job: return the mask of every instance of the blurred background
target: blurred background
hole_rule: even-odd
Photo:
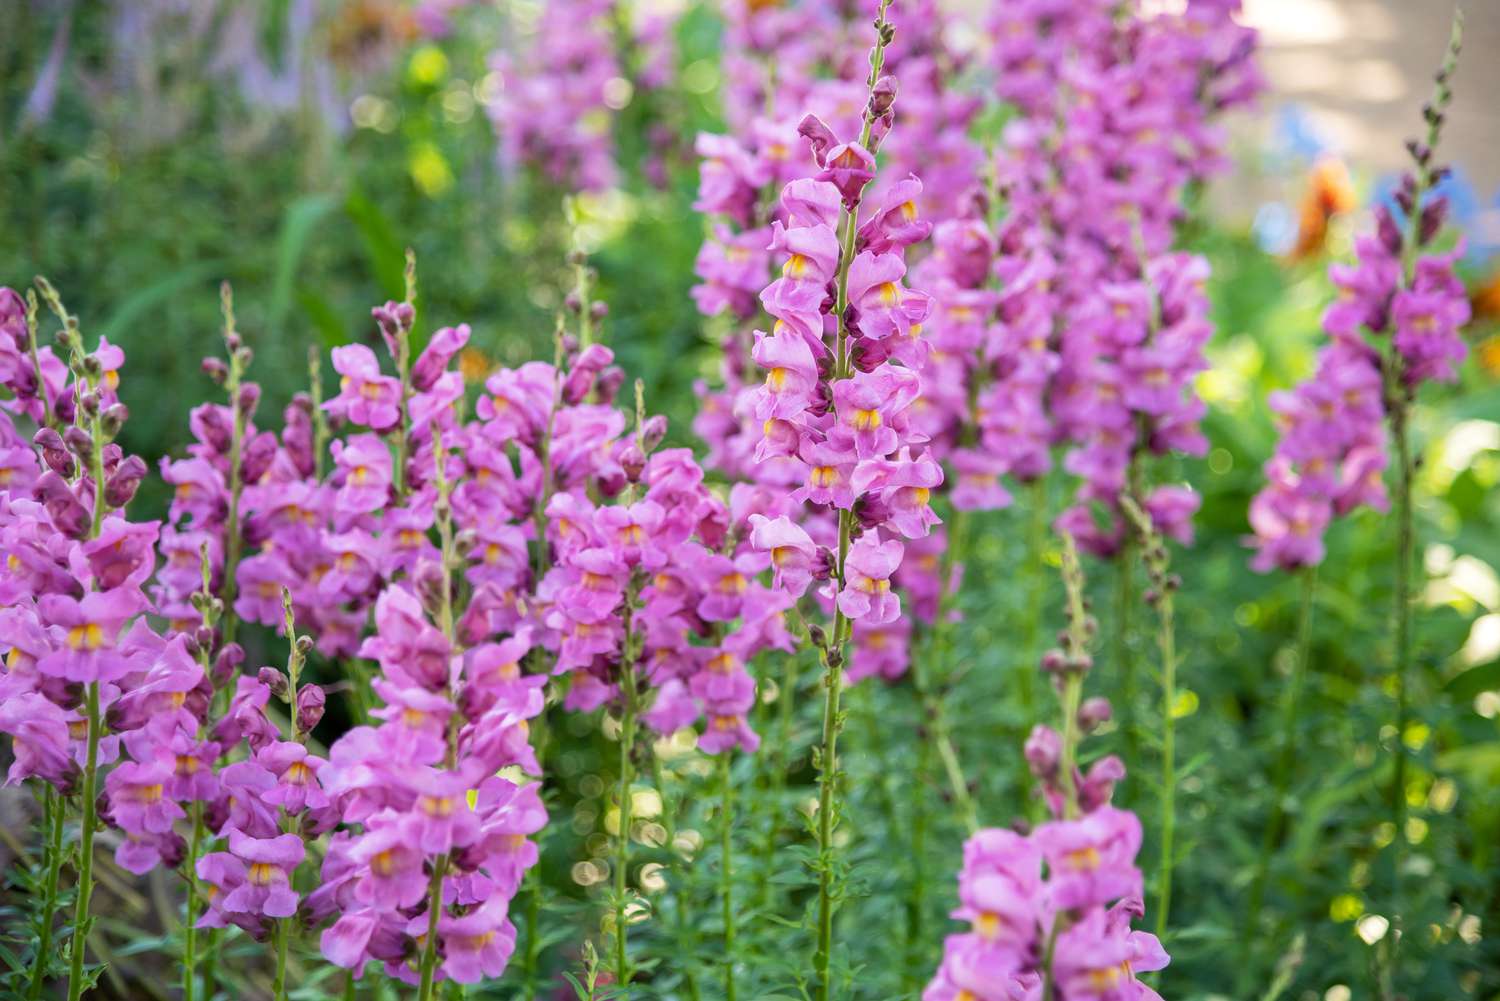
[[[610,311],[604,337],[648,387],[649,406],[671,416],[676,444],[691,444],[692,382],[714,375],[718,352],[688,293],[706,222],[690,208],[697,182],[692,135],[720,126],[717,5],[669,0],[617,4],[620,75],[603,81],[601,106],[577,127],[612,144],[614,170],[578,195],[528,157],[506,122],[544,4],[538,0],[76,0],[7,0],[0,42],[0,282],[18,287],[45,273],[90,333],[124,346],[129,360],[120,392],[132,411],[125,447],[154,461],[187,443],[187,409],[213,392],[197,365],[218,343],[218,282],[230,280],[270,417],[308,381],[307,349],[376,338],[369,307],[401,295],[403,248],[417,251],[422,328],[468,321],[476,332],[463,369],[476,382],[494,367],[549,354],[554,315],[572,278],[563,258],[575,246],[592,255]],[[1462,383],[1424,398],[1416,423],[1422,453],[1418,512],[1428,573],[1419,720],[1403,735],[1381,731],[1391,537],[1381,516],[1367,510],[1333,531],[1315,625],[1313,679],[1299,757],[1307,764],[1276,890],[1292,997],[1328,1001],[1360,997],[1376,941],[1369,857],[1396,835],[1411,841],[1423,899],[1411,931],[1431,947],[1424,999],[1500,996],[1500,542],[1500,2],[1473,3],[1444,156],[1476,317]],[[1236,121],[1235,164],[1195,206],[1186,241],[1211,259],[1218,334],[1201,384],[1212,451],[1181,471],[1205,496],[1196,545],[1180,557],[1186,688],[1181,703],[1187,853],[1173,951],[1173,997],[1242,997],[1223,961],[1239,930],[1239,903],[1259,846],[1274,703],[1287,666],[1298,596],[1295,582],[1248,572],[1246,508],[1275,437],[1265,398],[1311,372],[1330,261],[1345,258],[1370,204],[1391,190],[1448,33],[1449,4],[1400,0],[1246,0],[1244,18],[1263,30],[1262,65],[1272,83],[1256,116]],[[1013,628],[1025,600],[1010,584],[1023,547],[1020,513],[1001,513],[978,554],[959,647],[979,670],[954,720],[967,756],[1000,764],[983,779],[990,803],[1009,802],[1026,725],[1003,694],[1026,662]],[[1407,791],[1416,827],[1388,831],[1380,791],[1390,741],[1405,740],[1420,764]],[[955,2],[954,49],[983,48],[983,3]],[[572,766],[582,803],[595,776],[585,760]],[[956,865],[958,833],[939,846]],[[164,498],[142,493],[143,517]]]

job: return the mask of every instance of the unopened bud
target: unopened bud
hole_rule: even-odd
[[[101,416],[101,429],[104,435],[110,438],[116,437],[128,419],[129,413],[128,409],[124,403],[116,402],[105,409]]]
[[[75,425],[67,428],[63,434],[63,439],[68,449],[72,452],[86,465],[90,463],[93,452],[93,442],[89,433],[82,428]]]
[[[1078,723],[1081,731],[1086,734],[1091,733],[1112,717],[1112,708],[1110,702],[1105,697],[1091,697],[1083,702],[1078,711]]]
[[[599,373],[595,381],[595,399],[602,404],[612,404],[616,398],[626,378],[624,370],[617,366],[609,366]]]
[[[229,373],[228,368],[224,361],[216,357],[205,357],[201,363],[201,371],[218,385],[222,385],[227,381]]]
[[[135,496],[135,491],[145,478],[145,460],[136,454],[120,462],[104,484],[104,501],[112,507],[125,507]]]
[[[322,688],[314,683],[300,687],[297,697],[297,727],[300,732],[309,733],[315,728],[323,716],[326,702],[326,696]]]
[[[643,448],[648,452],[655,450],[665,438],[669,426],[667,417],[663,415],[652,415],[646,419],[640,430],[640,437]]]
[[[897,94],[898,88],[896,79],[888,75],[881,77],[874,87],[870,97],[869,106],[872,118],[882,117],[889,112]]]
[[[646,464],[646,456],[643,450],[633,442],[622,449],[618,461],[628,481],[633,484],[639,483]]]
[[[240,386],[236,401],[239,412],[247,420],[252,419],[261,397],[261,390],[258,384],[248,381]]]
[[[1024,756],[1033,775],[1042,780],[1049,780],[1057,774],[1062,750],[1061,738],[1054,729],[1038,723],[1032,730],[1024,745]]]
[[[289,682],[285,674],[277,668],[270,666],[263,666],[257,673],[257,680],[268,688],[273,695],[284,700],[288,697],[290,687]]]
[[[74,470],[74,460],[62,435],[52,428],[45,427],[38,430],[32,440],[34,445],[41,450],[44,462],[61,477],[71,477]]]
[[[214,661],[210,675],[215,688],[223,687],[230,679],[234,677],[245,658],[244,650],[236,643],[230,643],[221,648]]]

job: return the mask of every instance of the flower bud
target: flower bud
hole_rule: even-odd
[[[128,420],[129,412],[125,404],[117,402],[105,409],[101,415],[101,430],[106,437],[113,438],[119,434],[124,424]]]
[[[1043,724],[1036,724],[1024,744],[1024,756],[1033,775],[1042,780],[1050,780],[1057,774],[1062,750],[1061,738],[1055,730]]]
[[[890,111],[898,92],[897,82],[894,77],[887,75],[881,77],[873,88],[869,102],[870,115],[872,119],[882,117]]]
[[[326,698],[324,690],[316,684],[309,684],[300,688],[297,697],[297,729],[303,733],[310,733],[317,725],[324,713]]]
[[[55,430],[49,427],[38,429],[32,440],[34,445],[41,450],[43,459],[48,467],[62,477],[72,477],[74,469],[74,461],[62,436]]]
[[[263,431],[258,433],[246,443],[241,461],[241,482],[247,484],[257,484],[274,463],[277,449],[277,444],[274,432]]]
[[[201,363],[201,371],[218,385],[222,385],[227,381],[229,373],[228,368],[224,361],[216,357],[205,357]]]
[[[1081,731],[1086,734],[1091,733],[1112,717],[1112,706],[1106,697],[1091,697],[1083,702],[1078,711],[1078,723]]]
[[[625,447],[621,452],[618,459],[625,476],[630,483],[634,484],[639,483],[646,464],[646,456],[643,450],[633,442]]]
[[[1393,256],[1399,256],[1402,252],[1403,240],[1399,229],[1387,206],[1381,205],[1376,208],[1377,234],[1384,248]]]
[[[1086,813],[1091,812],[1109,803],[1116,783],[1125,777],[1126,771],[1121,759],[1113,754],[1094,762],[1078,789],[1079,803],[1081,810]]]
[[[90,463],[93,452],[93,441],[89,433],[82,428],[75,425],[66,428],[63,434],[63,440],[68,448],[86,465]]]
[[[253,418],[261,397],[261,390],[258,384],[248,381],[240,386],[235,403],[239,412],[247,421]]]
[[[268,688],[272,694],[279,699],[286,700],[289,694],[290,686],[289,681],[284,673],[275,667],[264,666],[257,672],[257,680]]]
[[[602,404],[612,404],[616,398],[626,378],[624,370],[617,366],[610,366],[599,373],[595,383],[595,396],[597,401]]]
[[[238,669],[245,659],[243,648],[236,643],[230,643],[221,648],[213,663],[210,673],[210,677],[215,688],[223,687],[238,673]]]
[[[1040,660],[1040,667],[1043,672],[1051,674],[1061,673],[1067,665],[1067,655],[1060,649],[1053,648],[1045,652]]]
[[[645,420],[640,430],[640,436],[642,445],[647,452],[654,451],[665,438],[669,426],[667,417],[663,415],[652,415]]]

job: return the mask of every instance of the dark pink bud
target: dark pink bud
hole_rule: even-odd
[[[111,508],[123,508],[132,500],[140,484],[148,472],[145,462],[138,456],[133,455],[120,462],[116,469],[107,479],[105,485],[105,501]]]
[[[64,480],[55,471],[49,470],[39,477],[34,488],[36,494],[41,500],[57,529],[71,538],[81,538],[86,535],[91,523],[90,512],[77,498]],[[85,479],[80,481],[80,487],[86,487],[91,490],[93,486]]]
[[[869,338],[860,338],[853,343],[850,353],[851,361],[857,370],[866,373],[872,372],[889,359],[890,355],[889,349],[885,341],[879,341]]]
[[[229,643],[222,648],[215,659],[210,673],[212,682],[215,688],[223,687],[236,675],[245,658],[244,650],[236,643]]]
[[[242,482],[249,484],[257,483],[271,467],[276,456],[277,446],[275,435],[269,431],[262,431],[253,436],[245,445],[241,463]]]
[[[599,373],[595,383],[595,394],[597,401],[603,404],[612,404],[616,398],[626,378],[624,370],[617,366],[610,366]]]
[[[129,412],[125,404],[116,402],[105,409],[100,416],[101,430],[106,437],[112,438],[118,435],[124,424],[128,420]]]
[[[1084,701],[1078,711],[1078,721],[1081,731],[1086,734],[1091,733],[1112,717],[1112,708],[1108,700],[1103,697],[1093,697]]]
[[[881,77],[873,89],[869,103],[869,107],[872,119],[883,117],[890,111],[898,92],[897,80],[889,75]]]
[[[1403,240],[1399,228],[1387,207],[1382,205],[1377,207],[1375,214],[1377,222],[1377,234],[1384,248],[1393,256],[1399,256],[1402,251]]]
[[[587,397],[594,384],[596,373],[589,369],[575,367],[565,380],[562,391],[562,398],[564,403],[570,406],[574,406],[584,401]]]
[[[201,363],[201,371],[217,384],[223,385],[228,378],[228,367],[222,359],[215,357],[205,357]]]
[[[1097,761],[1089,770],[1078,790],[1080,807],[1085,814],[1109,803],[1116,783],[1125,777],[1126,771],[1121,759],[1113,754]]]
[[[649,452],[656,449],[665,438],[668,428],[668,418],[663,415],[654,415],[647,418],[641,429],[640,436],[644,449]]]
[[[248,381],[240,386],[236,402],[240,414],[247,420],[253,419],[261,397],[261,390],[258,384]]]
[[[67,428],[63,434],[63,439],[69,450],[73,452],[85,465],[89,465],[93,452],[93,441],[89,433],[82,428],[75,425]]]
[[[607,498],[612,498],[619,495],[626,485],[627,481],[623,472],[610,472],[599,477],[597,481],[600,492]]]
[[[33,437],[33,444],[41,450],[43,459],[48,467],[63,477],[70,477],[74,470],[74,461],[62,436],[53,428],[40,428]]]
[[[1061,738],[1054,729],[1038,723],[1032,730],[1024,745],[1024,756],[1033,775],[1042,780],[1049,780],[1056,776],[1060,760],[1062,748]]]
[[[315,728],[323,716],[327,697],[320,685],[310,684],[300,688],[297,697],[297,725],[300,732],[309,733]]]
[[[632,442],[622,449],[618,460],[627,479],[631,484],[638,483],[646,464],[646,455],[639,445]]]
[[[263,666],[257,673],[257,680],[268,688],[275,697],[284,700],[288,697],[290,686],[289,681],[285,674],[277,668],[269,666]]]

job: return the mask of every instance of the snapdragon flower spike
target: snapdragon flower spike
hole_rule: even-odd
[[[1076,766],[1078,735],[1090,733],[1109,713],[1108,703],[1098,698],[1081,701],[1082,684],[1092,663],[1087,645],[1097,626],[1088,616],[1083,601],[1084,583],[1074,541],[1066,537],[1063,562],[1069,621],[1060,648],[1047,652],[1040,666],[1056,683],[1064,713],[1075,713],[1062,732],[1039,723],[1026,741],[1023,756],[1041,788],[1051,819],[1024,833],[994,828],[980,830],[965,844],[955,919],[968,923],[968,931],[947,936],[942,963],[921,997],[926,1001],[1054,997],[1114,1001],[1148,1001],[1159,997],[1136,974],[1164,968],[1169,959],[1155,936],[1131,929],[1132,919],[1143,916],[1143,876],[1135,864],[1143,833],[1137,816],[1110,804],[1114,786],[1124,775],[1124,764],[1111,755],[1094,763],[1085,777]]]
[[[1446,254],[1431,250],[1446,213],[1446,198],[1431,193],[1431,183],[1443,170],[1432,165],[1430,148],[1418,160],[1416,169],[1425,182],[1420,196],[1415,175],[1404,176],[1395,204],[1404,215],[1405,233],[1387,206],[1375,210],[1375,231],[1355,239],[1355,262],[1328,268],[1339,297],[1323,312],[1323,327],[1330,340],[1320,351],[1313,377],[1290,390],[1271,395],[1281,434],[1274,453],[1264,468],[1267,483],[1252,499],[1249,510],[1254,570],[1291,570],[1318,565],[1324,557],[1324,536],[1334,519],[1364,507],[1385,513],[1390,507],[1384,476],[1391,459],[1384,422],[1403,412],[1424,382],[1454,380],[1467,349],[1460,332],[1471,316],[1470,303],[1453,269],[1463,245]],[[1442,112],[1429,113],[1429,125],[1435,138]],[[1446,73],[1439,78],[1439,104],[1446,84]]]

